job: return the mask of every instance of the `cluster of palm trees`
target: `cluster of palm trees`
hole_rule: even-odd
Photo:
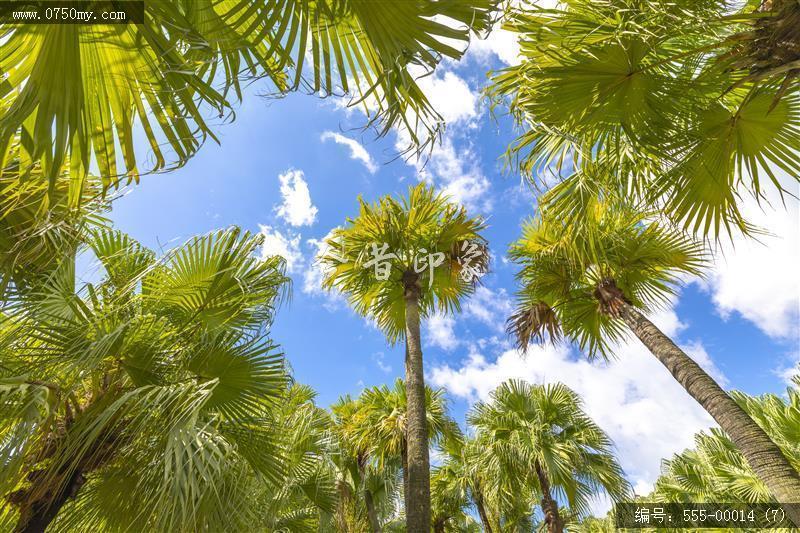
[[[582,411],[580,398],[563,384],[537,385],[512,380],[500,385],[486,402],[477,403],[468,415],[468,431],[466,435],[449,415],[443,390],[425,389],[426,420],[429,430],[429,446],[437,451],[438,463],[431,471],[431,522],[425,529],[439,533],[447,531],[529,531],[538,523],[544,524],[549,531],[560,531],[568,520],[575,523],[578,516],[584,516],[591,500],[604,492],[616,502],[631,496],[630,488],[612,453],[612,446],[607,435]],[[332,408],[333,461],[339,498],[334,520],[339,531],[392,531],[405,529],[405,516],[416,503],[408,490],[410,470],[406,429],[409,415],[405,384],[399,378],[392,388],[381,386],[365,389],[358,398],[342,397]]]
[[[329,411],[316,405],[312,389],[296,383],[268,329],[289,288],[282,258],[255,259],[259,238],[234,228],[208,233],[160,255],[107,224],[111,189],[139,178],[141,149],[150,147],[153,172],[183,165],[214,132],[213,116],[225,117],[244,82],[260,77],[279,95],[295,90],[350,96],[382,134],[403,128],[417,149],[435,140],[442,122],[413,78],[436,67],[442,56],[460,58],[471,35],[492,28],[500,0],[441,1],[297,0],[148,2],[140,26],[0,24],[0,527],[5,531],[392,531],[528,531],[539,524],[553,533],[581,525],[592,497],[603,492],[616,502],[632,496],[607,436],[583,411],[577,395],[562,384],[504,383],[469,412],[466,432],[449,416],[443,392],[426,388],[420,325],[434,313],[457,313],[490,265],[484,221],[422,183],[402,197],[359,202],[359,214],[334,231],[321,258],[326,288],[342,292],[354,310],[376,324],[390,342],[405,344],[405,379],[339,400]],[[588,357],[608,358],[626,336],[635,335],[720,426],[697,437],[697,448],[667,461],[652,497],[661,501],[714,500],[800,502],[798,389],[787,397],[729,394],[646,317],[673,296],[682,279],[703,274],[710,248],[729,233],[757,234],[738,206],[744,197],[763,201],[770,187],[786,195],[782,176],[800,177],[800,4],[793,0],[731,4],[719,0],[575,0],[547,9],[529,1],[507,6],[505,28],[519,37],[521,63],[492,74],[488,99],[511,112],[522,132],[506,153],[510,165],[540,190],[534,215],[508,253],[519,268],[517,306],[507,328],[523,352],[531,342],[572,342]],[[101,269],[97,282],[76,281],[76,257],[85,250],[95,256]],[[368,251],[381,250],[380,269],[368,267]],[[786,514],[800,527],[797,508],[786,506]]]
[[[779,503],[791,503],[800,500],[800,474],[761,425],[703,370],[646,318],[646,313],[666,300],[681,277],[702,275],[707,245],[731,232],[757,232],[742,216],[738,204],[746,195],[762,201],[768,186],[785,193],[779,174],[800,178],[800,85],[797,80],[800,43],[796,22],[800,9],[796,2],[755,2],[737,7],[724,2],[607,1],[573,1],[555,9],[523,8],[512,13],[507,28],[519,33],[523,62],[496,74],[489,92],[501,104],[507,104],[524,132],[509,148],[509,160],[536,184],[550,171],[557,173],[556,184],[539,196],[537,216],[523,229],[523,237],[513,246],[510,255],[521,266],[517,311],[508,326],[523,346],[532,340],[565,338],[576,343],[589,357],[613,353],[613,345],[629,332],[634,334],[711,415]],[[800,512],[786,505],[786,514],[800,526]]]

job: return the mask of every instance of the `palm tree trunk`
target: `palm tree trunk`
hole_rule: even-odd
[[[371,530],[371,533],[381,533],[381,527],[378,519],[373,500],[372,495],[369,489],[365,487],[364,490],[364,499]]]
[[[549,533],[563,533],[563,524],[559,514],[557,502],[552,497],[549,480],[546,473],[537,459],[534,465],[536,474],[542,491],[542,500],[541,504],[544,515],[544,520]]]
[[[485,533],[492,533],[493,531],[485,507],[482,495],[478,494],[475,498],[475,501],[479,516]]]
[[[405,328],[407,353],[406,375],[407,419],[406,423],[408,470],[406,520],[407,531],[415,533],[430,531],[430,473],[425,398],[425,391],[420,333],[419,293],[414,284],[407,284],[404,295],[405,305]]]
[[[620,306],[620,316],[632,331],[685,389],[714,419],[737,447],[757,476],[762,479],[778,502],[784,504],[800,502],[800,477],[777,446],[766,433],[700,366],[679,348],[651,322],[628,303],[622,302]],[[800,507],[785,505],[784,510],[793,523],[800,528]]]
[[[403,496],[404,508],[409,508],[408,493],[408,458],[407,441],[404,437],[402,444],[401,451],[402,468],[403,482]]]
[[[30,495],[30,499],[19,506],[19,516],[14,533],[44,533],[47,528],[56,517],[62,508],[70,498],[74,498],[85,483],[85,478],[79,470],[71,473],[64,487],[56,494],[51,497],[46,491],[41,495],[42,489],[35,484],[26,492]]]

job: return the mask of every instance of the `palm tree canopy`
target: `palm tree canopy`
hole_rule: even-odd
[[[591,497],[603,490],[615,501],[619,501],[630,494],[630,488],[613,454],[613,445],[605,433],[583,412],[580,397],[563,384],[534,385],[518,380],[510,380],[498,386],[491,394],[489,401],[476,403],[468,415],[469,423],[476,428],[476,438],[484,450],[484,461],[496,463],[499,470],[506,472],[494,483],[515,482],[522,486],[528,484],[539,487],[535,473],[537,462],[547,474],[550,484],[575,513],[586,514]]]
[[[563,186],[600,188],[624,196],[632,193],[648,205],[659,204],[672,219],[707,236],[735,226],[749,231],[737,204],[742,193],[761,199],[769,183],[783,191],[777,172],[800,177],[800,164],[795,154],[800,150],[800,85],[796,76],[800,54],[800,35],[791,21],[800,20],[800,8],[792,1],[730,3],[722,0],[684,1],[578,0],[562,2],[553,10],[528,2],[512,12],[505,27],[519,35],[523,62],[494,74],[490,95],[507,106],[526,131],[508,148],[508,159],[532,179],[554,167],[569,174]],[[604,166],[604,173],[586,172],[587,167]],[[777,48],[787,50],[781,54],[769,52]]]
[[[469,216],[465,208],[454,204],[426,184],[422,183],[409,189],[408,197],[397,199],[387,195],[371,205],[359,198],[360,208],[357,218],[347,220],[345,227],[336,229],[326,243],[328,250],[320,259],[325,269],[324,286],[329,289],[335,288],[343,292],[356,312],[373,320],[392,343],[402,338],[405,328],[404,292],[410,275],[419,293],[419,306],[421,320],[437,311],[446,313],[460,310],[460,298],[473,292],[479,274],[486,272],[489,257],[484,240],[479,233],[485,228],[482,218]]]
[[[349,433],[351,442],[356,443],[356,447],[377,461],[381,465],[395,463],[400,459],[405,440],[407,409],[406,391],[404,381],[398,378],[392,386],[383,385],[365,389],[354,404],[355,408],[349,419]],[[426,413],[430,445],[436,445],[444,441],[460,438],[460,430],[457,423],[451,418],[443,389],[434,390],[426,386]],[[333,409],[335,416],[343,420],[343,405],[340,401]]]
[[[480,499],[489,513],[494,516],[498,507],[495,488],[498,480],[503,473],[499,471],[490,471],[491,465],[482,461],[483,444],[473,437],[463,436],[464,437],[443,439],[440,446],[444,457],[442,463],[433,469],[431,481],[432,503],[434,521],[438,519],[448,525],[457,523],[476,501]],[[526,502],[530,502],[531,498],[523,498]]]
[[[210,115],[222,115],[230,109],[230,96],[240,97],[243,78],[268,78],[275,93],[301,89],[320,95],[344,94],[352,98],[351,104],[363,104],[371,119],[382,122],[382,133],[401,123],[418,143],[417,132],[433,136],[442,121],[416,83],[412,70],[431,71],[442,57],[460,58],[472,32],[489,31],[499,0],[452,1],[406,0],[376,3],[370,0],[273,0],[257,3],[241,0],[144,2],[144,24],[0,24],[0,72],[4,80],[0,92],[0,167],[5,167],[10,140],[19,134],[29,160],[41,163],[51,181],[66,162],[74,174],[82,174],[96,163],[106,187],[138,178],[141,149],[134,140],[141,129],[152,153],[152,172],[187,162],[207,137],[214,138]]]
[[[515,312],[508,322],[509,331],[523,349],[533,340],[542,340],[548,335],[554,342],[562,336],[576,343],[590,357],[597,355],[608,357],[610,344],[621,340],[626,330],[614,313],[599,301],[597,291],[600,285],[611,280],[630,304],[647,312],[666,302],[684,275],[700,275],[705,255],[701,245],[668,225],[651,221],[656,213],[643,213],[622,205],[599,201],[583,217],[582,223],[574,227],[547,210],[524,225],[522,237],[510,247],[509,257],[522,268],[516,275],[520,285]]]
[[[745,459],[725,433],[716,427],[708,431],[695,434],[695,448],[687,450],[662,462],[661,474],[655,484],[654,491],[649,497],[651,501],[680,502],[750,502],[755,503],[772,502],[774,498],[766,485],[752,470]],[[800,380],[796,380],[795,385],[788,388],[786,398],[773,394],[750,396],[738,391],[731,392],[735,399],[768,434],[795,468],[800,470]]]
[[[253,519],[252,494],[242,477],[255,474],[265,483],[279,484],[285,475],[283,457],[285,432],[279,430],[273,413],[286,388],[286,373],[279,349],[264,335],[287,284],[280,257],[259,261],[253,255],[260,239],[232,228],[193,239],[161,258],[121,232],[106,229],[93,232],[87,242],[106,274],[99,283],[85,283],[76,291],[74,261],[64,261],[45,283],[27,292],[0,319],[0,492],[12,505],[4,506],[0,520],[9,531],[19,510],[32,501],[46,500],[68,483],[79,483],[80,490],[55,519],[54,530],[197,530],[241,530]]]
[[[271,413],[278,433],[282,435],[282,447],[283,477],[279,483],[262,483],[256,475],[242,481],[249,483],[256,494],[257,519],[251,522],[248,527],[257,526],[265,531],[286,532],[314,532],[329,526],[337,503],[336,482],[336,472],[331,459],[333,448],[330,437],[331,417],[326,411],[314,403],[316,394],[309,386],[293,383],[281,398],[281,402]]]

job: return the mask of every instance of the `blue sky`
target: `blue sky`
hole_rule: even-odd
[[[617,360],[609,364],[589,363],[571,347],[536,347],[523,359],[510,346],[502,328],[512,304],[514,267],[503,260],[509,243],[517,238],[521,222],[532,213],[535,197],[515,175],[503,172],[501,154],[515,134],[506,116],[493,121],[479,95],[488,71],[515,60],[514,44],[507,33],[496,33],[487,41],[475,44],[460,63],[447,63],[421,83],[449,124],[443,143],[436,148],[426,165],[395,158],[399,141],[396,132],[380,139],[358,128],[365,122],[360,112],[345,109],[342,102],[298,94],[276,101],[260,97],[258,84],[250,87],[233,123],[217,127],[220,145],[209,141],[186,166],[171,173],[147,177],[114,205],[112,216],[116,226],[150,247],[168,249],[196,234],[231,225],[266,234],[264,254],[282,253],[291,264],[292,300],[280,310],[271,334],[282,346],[298,380],[315,387],[324,406],[346,393],[357,395],[363,387],[390,382],[402,374],[402,348],[389,346],[379,331],[351,311],[339,296],[322,292],[314,259],[320,241],[331,229],[357,213],[357,195],[371,201],[385,194],[402,193],[423,178],[490,220],[487,236],[493,256],[492,271],[459,317],[434,317],[423,327],[424,355],[429,385],[448,388],[453,413],[462,424],[471,402],[484,397],[501,381],[512,376],[537,381],[563,381],[584,396],[587,410],[615,440],[622,463],[638,492],[646,492],[658,473],[659,460],[690,445],[693,433],[713,423],[636,341],[619,347]],[[744,208],[773,234],[762,245],[737,239],[716,259],[707,281],[688,283],[672,306],[652,318],[726,386],[752,393],[783,392],[789,370],[799,358],[798,328],[800,237],[797,201],[791,201],[786,209],[762,211],[749,203]]]

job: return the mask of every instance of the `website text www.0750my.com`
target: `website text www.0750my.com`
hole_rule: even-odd
[[[77,2],[73,1],[65,2],[34,2],[20,0],[16,1],[0,1],[0,23],[21,24],[29,23],[36,24],[123,24],[132,23],[137,24],[142,22],[144,9],[143,2],[132,1],[128,2]]]

